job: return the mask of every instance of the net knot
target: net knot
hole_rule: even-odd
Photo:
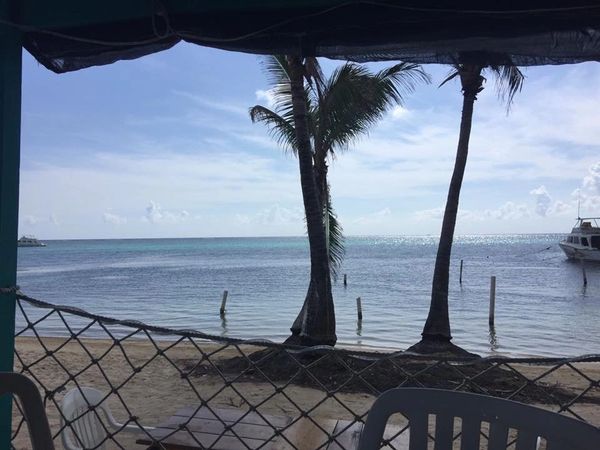
[[[16,286],[2,287],[0,287],[0,295],[5,294],[10,294],[19,292],[20,288],[18,285],[14,285]]]

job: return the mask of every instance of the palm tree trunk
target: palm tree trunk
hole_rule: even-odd
[[[334,345],[336,341],[334,304],[332,296],[330,275],[322,210],[314,171],[312,154],[307,121],[307,101],[304,86],[304,69],[301,57],[289,57],[292,101],[296,134],[301,183],[306,219],[309,242],[311,263],[310,282],[304,305],[301,312],[302,319],[299,334],[297,324],[298,318],[292,327],[292,335],[286,342],[304,345]]]
[[[325,207],[327,200],[328,193],[327,184],[327,166],[325,161],[320,158],[315,163],[315,179],[320,203],[323,208]]]
[[[324,210],[328,194],[326,186],[327,186],[327,181],[326,174],[327,168],[323,169],[319,161],[314,161],[314,169],[315,181],[318,193],[317,194],[322,209]],[[292,325],[291,329],[292,335],[297,336],[301,334],[303,319],[306,312],[308,297],[307,297],[304,302],[303,306]],[[328,245],[327,238],[328,238],[327,233],[328,227],[324,224],[326,235],[326,249]],[[324,215],[324,220],[328,220],[328,216]],[[329,255],[327,255],[327,256],[329,260]]]
[[[431,302],[428,316],[422,334],[424,340],[448,342],[452,339],[450,325],[448,309],[448,297],[450,260],[461,188],[467,160],[469,141],[472,123],[474,103],[476,96],[482,87],[481,66],[463,66],[460,70],[460,76],[463,89],[463,105],[458,145],[454,169],[450,184],[444,215],[433,276]]]

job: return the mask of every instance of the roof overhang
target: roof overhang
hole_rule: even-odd
[[[56,72],[65,72],[137,57],[169,48],[181,40],[215,48],[260,54],[298,54],[360,61],[399,60],[420,63],[455,63],[462,54],[487,63],[491,55],[500,55],[518,65],[561,64],[600,60],[600,2],[596,0],[523,0],[519,1],[429,0],[348,1],[332,0],[91,0],[20,0],[12,10],[10,22],[24,30],[24,46],[45,66]]]

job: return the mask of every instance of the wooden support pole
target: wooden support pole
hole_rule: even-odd
[[[461,258],[460,265],[460,271],[459,280],[459,284],[462,284],[463,267],[463,261]]]
[[[22,56],[21,33],[9,27],[0,24],[0,256],[0,288],[14,288],[16,284],[19,186],[21,104],[21,86]],[[0,294],[0,371],[13,371],[14,347],[16,296],[14,290],[7,289]],[[0,400],[0,448],[11,448],[12,406],[11,396],[5,394]],[[0,19],[11,20],[8,11],[12,2],[0,2]]]
[[[343,280],[343,284],[345,288],[347,285],[347,274],[344,274]]]
[[[496,285],[496,276],[491,276],[490,283],[490,293],[489,316],[489,323],[490,325],[494,325],[495,313],[495,307]]]
[[[226,304],[228,295],[228,291],[224,289],[223,293],[221,305],[220,310],[220,314],[222,317],[225,313],[226,309]]]
[[[358,321],[362,321],[363,316],[362,312],[362,308],[361,299],[359,296],[356,300],[357,309]]]

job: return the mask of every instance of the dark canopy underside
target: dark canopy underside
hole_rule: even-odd
[[[261,54],[298,54],[359,61],[398,60],[420,63],[449,63],[469,59],[479,62],[500,64],[508,59],[519,65],[566,64],[600,59],[600,0],[503,0],[499,1],[449,0],[342,1],[336,0],[54,0],[15,0],[9,21],[25,30],[25,47],[46,67],[60,73],[137,57],[166,49],[183,40],[201,45],[230,50]]]

